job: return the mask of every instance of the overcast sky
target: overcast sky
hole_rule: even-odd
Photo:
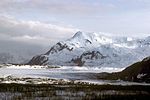
[[[11,41],[20,42],[28,44],[32,44],[46,46],[53,44],[61,40],[67,39],[73,35],[78,30],[90,32],[105,32],[115,34],[135,36],[141,36],[150,35],[150,0],[0,0],[0,41],[7,41],[7,40]]]

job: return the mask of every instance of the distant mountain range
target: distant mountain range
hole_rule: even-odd
[[[145,57],[150,55],[150,37],[141,38],[121,37],[107,36],[103,35],[100,33],[86,33],[78,31],[72,38],[71,38],[67,40],[58,42],[58,43],[51,47],[49,51],[43,54],[35,56],[28,62],[28,64],[33,65],[54,65],[73,66],[91,66],[110,67],[124,67],[128,66],[133,63],[141,60]]]
[[[5,51],[7,52],[4,52],[0,53],[0,64],[9,64],[7,63],[11,64],[9,63],[14,64],[18,64],[28,62],[28,61],[27,57],[31,57],[30,56],[26,56],[20,55],[16,53],[12,53]]]
[[[29,62],[30,59],[35,55],[42,53],[47,47],[48,46],[43,46],[35,44],[23,42],[15,41],[8,40],[10,39],[5,40],[1,39],[3,40],[0,40],[0,64],[9,64],[7,63],[11,64],[9,63],[16,64],[20,64]]]

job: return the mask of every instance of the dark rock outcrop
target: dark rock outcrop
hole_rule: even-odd
[[[71,60],[71,62],[75,63],[76,64],[78,65],[76,66],[83,66],[87,59],[88,60],[101,59],[105,58],[107,56],[103,56],[99,51],[90,51],[92,52],[88,51],[86,52],[84,52],[81,56]]]
[[[45,55],[39,55],[34,57],[26,64],[33,65],[46,65],[48,60],[48,57]]]

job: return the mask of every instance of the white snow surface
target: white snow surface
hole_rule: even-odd
[[[71,77],[68,75],[71,73],[92,73],[109,72],[116,72],[121,71],[125,68],[117,68],[111,67],[113,68],[107,67],[88,67],[82,66],[84,67],[74,66],[56,66],[58,67],[54,66],[40,66],[36,65],[32,66],[28,65],[13,65],[9,64],[11,65],[1,65],[0,72],[0,77],[10,76],[21,77],[19,78],[26,77],[45,77],[58,78],[62,79],[60,78],[67,78]],[[66,74],[65,77],[61,74]]]
[[[43,83],[50,84],[56,83],[61,80],[66,81],[64,82],[71,80],[77,81],[78,80],[82,81],[83,79],[86,80],[90,80],[91,78],[89,77],[90,73],[94,73],[107,72],[114,72],[124,70],[120,68],[97,68],[86,67],[72,66],[40,66],[34,65],[36,66],[22,65],[14,65],[8,64],[6,65],[1,65],[0,70],[0,78],[3,78],[3,81],[0,81],[0,83],[17,83],[24,84],[29,83],[26,81],[31,81],[35,84],[39,84]],[[56,79],[54,80],[47,80],[49,79]],[[25,79],[26,78],[28,79]]]
[[[91,73],[99,73],[104,71],[109,72],[114,72],[124,70],[120,68],[107,68],[93,69],[93,70],[89,68],[89,70],[87,67],[69,66],[71,67],[65,66],[58,66],[61,68],[51,68],[47,66],[30,66],[26,65],[22,66],[9,65],[5,66],[1,65],[0,72],[0,83],[9,83],[26,84],[58,84],[58,83],[62,84],[66,84],[73,81],[75,83],[80,83],[82,82],[88,84],[95,84],[102,85],[106,84],[115,85],[150,85],[150,84],[144,83],[129,82],[125,82],[120,80],[115,81],[103,80],[98,80],[90,78]]]
[[[141,78],[145,76],[146,75],[148,74],[145,74],[141,73],[143,74],[139,74],[138,73],[137,78]]]
[[[88,33],[78,31],[72,38],[71,38],[65,41],[58,42],[62,45],[64,45],[68,47],[63,49],[57,44],[52,47],[54,49],[47,55],[44,56],[50,59],[46,62],[50,65],[60,65],[67,66],[78,65],[76,64],[71,62],[71,60],[81,56],[84,53],[90,51],[90,52],[94,51],[98,51],[106,58],[92,59],[83,59],[81,60],[85,61],[84,66],[99,67],[126,67],[138,61],[139,61],[148,56],[150,56],[150,37],[141,38],[125,37],[105,36],[104,33]]]

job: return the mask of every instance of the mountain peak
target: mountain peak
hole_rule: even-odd
[[[70,42],[78,47],[83,47],[88,45],[93,46],[98,46],[102,44],[108,44],[112,43],[113,40],[109,37],[101,34],[99,33],[92,32],[90,33],[78,31],[79,32],[76,32],[74,36],[70,39],[69,38],[67,42],[69,42],[70,44]]]
[[[74,36],[71,38],[81,38],[83,36],[83,32],[79,31],[77,32],[76,32]]]

